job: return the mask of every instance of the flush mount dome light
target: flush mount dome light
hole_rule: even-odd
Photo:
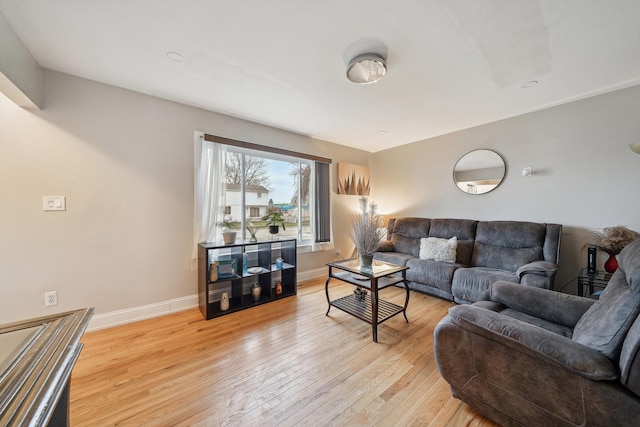
[[[351,60],[347,69],[347,78],[354,83],[365,84],[373,83],[378,81],[386,74],[386,67],[385,60],[377,54],[366,53],[358,56]]]

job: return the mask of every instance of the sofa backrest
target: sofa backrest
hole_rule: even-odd
[[[559,249],[560,225],[552,224],[549,232],[551,241],[555,239],[555,244],[547,241],[547,234],[548,224],[517,221],[480,221],[477,226],[471,265],[475,266],[501,269],[515,272],[521,266],[534,261],[543,260],[557,263],[557,253],[552,257],[553,250]]]
[[[462,219],[431,219],[431,224],[429,232],[429,237],[434,237],[448,239],[455,236],[457,239],[456,262],[465,265],[470,265],[478,221]]]
[[[640,363],[635,361],[638,345],[637,341],[640,337],[638,329],[634,329],[632,337],[627,334],[636,320],[640,311],[640,239],[627,246],[618,256],[619,267],[609,281],[601,296],[585,313],[576,324],[572,335],[573,340],[598,351],[616,362],[620,356],[619,364],[621,371],[621,379],[624,384],[624,377],[628,376],[628,371],[631,365]],[[624,343],[625,350],[624,354],[620,353]],[[640,376],[640,372],[634,375]]]
[[[543,252],[544,260],[550,262],[558,264],[560,253],[560,246],[562,230],[562,225],[549,223],[546,226],[546,235],[543,248]]]
[[[622,347],[619,364],[620,370],[620,379],[622,384],[639,396],[640,396],[640,318],[638,316],[628,332]]]
[[[640,397],[640,317],[637,317],[626,336],[621,351],[619,363],[621,383]],[[640,239],[632,244],[628,245],[620,256],[620,263],[631,288],[640,293]]]
[[[406,217],[389,219],[387,237],[393,243],[395,251],[419,257],[420,239],[424,237],[435,237],[448,239],[455,236],[458,240],[458,244],[456,262],[465,265],[498,268],[515,272],[519,267],[533,261],[542,260],[558,263],[562,225],[556,224],[545,224],[516,221],[480,221],[464,219],[437,219]]]
[[[411,255],[417,257],[419,256],[420,242],[421,238],[429,236],[429,232],[431,220],[427,218],[417,218],[406,217],[402,218],[396,218],[393,224],[393,228],[391,236],[391,240],[394,246],[395,251]]]

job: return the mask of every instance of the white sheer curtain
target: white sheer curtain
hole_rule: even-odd
[[[194,240],[192,258],[194,266],[198,256],[198,243],[216,240],[218,216],[222,213],[220,201],[222,194],[222,188],[220,184],[223,178],[224,162],[224,149],[222,145],[204,140],[202,133],[196,133],[194,152],[194,176],[195,180],[194,187]]]

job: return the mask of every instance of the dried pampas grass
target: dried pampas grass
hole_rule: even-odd
[[[352,217],[351,223],[348,229],[348,233],[360,255],[373,255],[377,250],[381,242],[382,236],[379,230],[381,226],[381,221],[379,216],[366,213]]]
[[[595,237],[594,242],[598,248],[610,255],[615,255],[621,252],[624,247],[630,243],[640,238],[640,233],[623,226],[617,226],[611,227],[604,228],[602,233],[596,232],[592,233]]]

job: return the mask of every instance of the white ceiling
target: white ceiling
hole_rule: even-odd
[[[374,152],[640,83],[640,1],[630,0],[203,0],[0,0],[0,10],[43,67],[346,145]],[[370,51],[387,56],[388,73],[379,83],[359,86],[345,79],[346,65],[353,56]],[[185,60],[174,63],[166,52],[179,52]],[[521,88],[524,83],[534,80],[540,82],[531,88]]]

